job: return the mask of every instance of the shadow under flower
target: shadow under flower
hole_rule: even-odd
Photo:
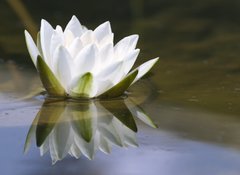
[[[89,159],[93,159],[97,149],[107,154],[111,152],[112,146],[116,145],[120,147],[126,147],[130,146],[137,147],[138,145],[136,137],[137,127],[134,117],[136,117],[151,127],[156,128],[156,126],[151,119],[143,110],[140,106],[135,105],[130,99],[124,99],[104,101],[87,101],[83,102],[75,101],[58,101],[51,99],[46,99],[36,116],[31,126],[27,135],[24,150],[25,154],[29,150],[32,140],[35,139],[37,147],[39,147],[41,156],[45,155],[49,150],[53,165],[54,164],[68,155],[68,154],[78,159],[82,154]]]

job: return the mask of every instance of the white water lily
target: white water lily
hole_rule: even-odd
[[[103,23],[94,30],[89,30],[81,24],[77,18],[74,15],[64,30],[59,25],[54,29],[47,21],[43,20],[41,22],[41,27],[37,39],[37,44],[35,44],[29,33],[25,30],[25,36],[28,50],[32,59],[32,60],[38,71],[43,84],[49,95],[58,96],[85,97],[85,98],[102,97],[116,97],[122,95],[126,89],[147,73],[158,60],[158,58],[153,59],[146,62],[137,68],[131,71],[140,51],[136,46],[138,39],[138,35],[132,35],[124,38],[115,45],[113,42],[113,35],[109,21],[104,23]]]
[[[153,128],[157,127],[146,113],[130,99],[109,101],[88,101],[84,102],[68,101],[63,100],[59,101],[54,100],[52,101],[47,99],[43,104],[36,116],[30,128],[25,141],[24,152],[27,153],[34,139],[38,148],[39,146],[41,155],[45,154],[49,151],[53,164],[67,156],[68,154],[78,159],[82,155],[86,156],[89,159],[93,159],[97,151],[99,150],[105,153],[110,153],[113,146],[126,147],[134,147],[138,146],[136,134],[138,129],[136,123],[135,118],[139,119],[144,123]]]

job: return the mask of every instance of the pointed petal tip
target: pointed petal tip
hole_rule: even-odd
[[[65,51],[65,47],[62,45],[60,45],[57,49],[62,52],[63,51]]]
[[[153,64],[152,67],[159,61],[159,57],[152,59]],[[150,59],[150,61],[151,61],[151,60]]]
[[[45,27],[43,28],[48,27],[52,28],[52,26],[47,20],[43,19],[41,19],[41,27],[39,28]]]
[[[155,129],[159,128],[159,126],[158,125],[153,123],[153,125]]]
[[[32,37],[26,29],[24,32],[26,45],[31,58],[35,66],[36,66],[36,64],[37,56],[39,55],[39,51]]]
[[[76,15],[73,15],[70,20],[71,21],[76,21],[80,23],[79,20]]]
[[[27,30],[24,30],[25,40],[26,40],[26,42],[30,42],[29,40],[32,40],[32,38],[30,34]],[[29,43],[29,44],[31,44]],[[28,44],[28,43],[27,43]]]
[[[149,63],[149,68],[150,66],[149,72],[151,68],[159,61],[159,57],[157,57],[155,58],[150,60],[146,62],[145,63]],[[144,63],[143,63],[143,64],[144,64]]]
[[[133,34],[127,37],[131,38],[132,40],[136,40],[136,43],[138,41],[139,37],[139,35],[137,34]]]
[[[159,58],[161,57],[157,57],[151,60],[154,60],[155,62],[159,61]]]
[[[24,146],[23,153],[25,155],[28,153],[29,149],[25,147]]]
[[[24,32],[25,36],[30,33],[25,29]]]
[[[136,51],[135,52],[138,54],[140,53],[140,49],[138,48],[134,50]]]
[[[106,21],[101,24],[99,25],[110,25],[110,21]]]
[[[131,85],[138,81],[140,79],[147,73],[151,70],[154,65],[158,62],[159,58],[159,57],[152,59],[144,63],[137,68],[139,71],[138,75],[137,76],[134,81],[133,81]]]
[[[90,160],[94,160],[94,155],[91,155],[87,158]]]
[[[71,19],[77,19],[76,15],[73,15]]]
[[[137,34],[133,34],[132,37],[136,37],[134,38],[139,39],[139,35]]]
[[[97,52],[98,48],[96,44],[94,42],[92,45],[91,43],[88,47],[89,51],[95,53]]]
[[[41,19],[41,24],[42,26],[45,22],[46,23],[48,22],[44,19]]]

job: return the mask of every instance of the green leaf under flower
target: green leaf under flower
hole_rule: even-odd
[[[56,96],[66,96],[65,90],[64,89],[51,70],[42,58],[43,57],[39,56],[37,58],[37,68],[40,76],[41,82],[42,80],[43,85],[47,91],[49,95]]]
[[[92,88],[93,78],[92,74],[89,72],[86,73],[82,76],[81,77],[78,81],[76,86],[71,90],[71,96],[75,97],[88,98],[89,98],[90,93]]]
[[[47,100],[42,106],[41,110],[39,111],[37,115],[38,121],[37,121],[38,123],[36,129],[36,145],[39,147],[43,144],[50,133],[51,133],[59,119],[64,111],[65,107],[65,103],[63,102],[59,102],[55,104],[57,106],[55,106],[52,104],[48,104]]]
[[[92,130],[92,120],[91,115],[87,114],[90,112],[88,111],[84,112],[74,112],[72,113],[73,121],[72,120],[73,125],[75,128],[78,134],[80,134],[83,139],[87,142],[90,142],[92,138],[93,135]]]
[[[124,93],[124,91],[128,89],[128,88],[135,79],[138,73],[138,72],[137,68],[136,70],[129,74],[122,80],[117,84],[101,95],[98,97],[103,98],[112,98],[120,96]]]
[[[134,119],[132,114],[124,102],[124,101],[121,100],[119,101],[103,102],[101,103],[104,107],[105,108],[110,112],[120,121],[127,127],[132,130],[132,131],[137,132],[137,127]]]
[[[90,111],[88,104],[84,105],[84,104],[81,105],[76,107],[79,108],[75,111],[71,112],[73,120],[72,121],[74,128],[76,131],[80,136],[80,138],[82,137],[86,142],[90,142],[92,138],[93,134],[92,127],[93,129],[92,122],[92,111]]]

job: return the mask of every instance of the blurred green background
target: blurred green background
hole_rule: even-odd
[[[2,0],[0,3],[0,39],[1,57],[5,53],[6,55],[13,54],[26,54],[26,50],[23,35],[23,29],[32,29],[32,35],[39,28],[40,20],[43,18],[49,21],[53,26],[59,24],[64,26],[74,13],[79,18],[82,23],[91,28],[93,28],[105,21],[110,20],[117,40],[125,36],[133,33],[137,33],[141,35],[140,42],[141,48],[157,55],[161,55],[162,59],[168,59],[176,56],[187,59],[191,59],[194,55],[194,59],[202,60],[210,57],[224,54],[232,59],[236,56],[239,46],[238,42],[239,37],[240,1],[236,0],[204,0],[200,1],[194,0],[185,0],[181,1],[175,0],[114,0],[67,0]],[[141,45],[144,41],[144,46]]]

